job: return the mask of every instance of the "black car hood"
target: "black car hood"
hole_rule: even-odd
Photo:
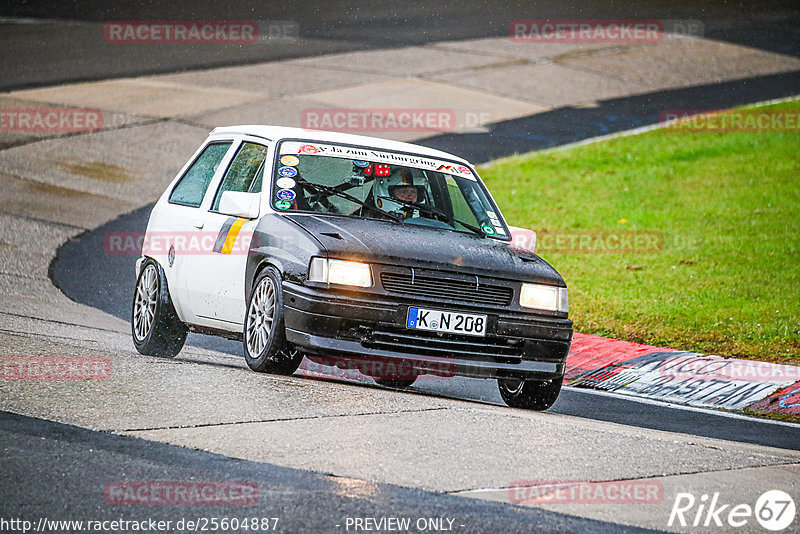
[[[295,223],[317,239],[327,250],[330,257],[431,269],[443,269],[526,282],[536,282],[564,286],[563,279],[549,264],[534,254],[510,247],[509,243],[465,233],[421,226],[413,224],[334,216],[286,214],[283,216]]]

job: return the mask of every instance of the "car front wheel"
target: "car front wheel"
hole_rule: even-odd
[[[536,410],[546,410],[554,404],[559,394],[562,384],[562,380],[526,380],[511,378],[498,379],[498,385],[501,396],[506,404],[511,407]]]
[[[244,328],[244,353],[246,362],[253,371],[286,375],[291,375],[300,365],[303,355],[286,342],[280,274],[274,267],[268,266],[261,271],[256,279],[249,299]]]
[[[153,260],[149,260],[144,265],[139,275],[136,285],[131,317],[132,336],[134,344],[138,352],[144,355],[162,357],[173,357],[177,355],[184,345],[188,332],[188,327],[179,320],[171,301],[166,283],[166,279],[158,265]]]

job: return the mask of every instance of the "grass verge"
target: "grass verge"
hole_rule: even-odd
[[[538,231],[537,253],[559,270],[570,288],[570,313],[577,331],[685,350],[784,363],[800,363],[800,149],[800,133],[692,133],[658,130],[566,149],[506,158],[480,170],[509,223]],[[758,108],[771,111],[800,109],[800,99]],[[614,245],[620,242],[637,250],[621,252]]]

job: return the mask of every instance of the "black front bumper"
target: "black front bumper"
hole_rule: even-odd
[[[335,356],[357,361],[418,362],[415,368],[431,374],[492,378],[509,377],[547,379],[563,378],[566,358],[572,338],[572,321],[565,319],[487,309],[478,311],[463,304],[443,303],[438,305],[424,304],[426,308],[485,313],[488,317],[486,337],[445,334],[406,329],[407,308],[418,304],[399,297],[361,293],[354,291],[312,288],[283,281],[285,319],[287,340],[311,355]]]

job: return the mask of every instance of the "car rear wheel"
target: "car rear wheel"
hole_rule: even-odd
[[[137,281],[132,309],[131,325],[133,342],[138,352],[144,355],[162,357],[173,357],[177,355],[184,345],[188,332],[188,327],[179,320],[171,301],[163,272],[154,261],[148,260],[143,266]]]
[[[511,378],[505,378],[503,379],[498,379],[498,385],[501,396],[506,404],[511,407],[538,410],[544,410],[552,406],[555,402],[559,394],[562,384],[562,380],[526,380]]]
[[[286,342],[280,274],[275,268],[268,266],[261,271],[256,279],[249,299],[244,328],[244,353],[246,362],[253,371],[277,374],[290,375],[296,371],[304,356]]]

